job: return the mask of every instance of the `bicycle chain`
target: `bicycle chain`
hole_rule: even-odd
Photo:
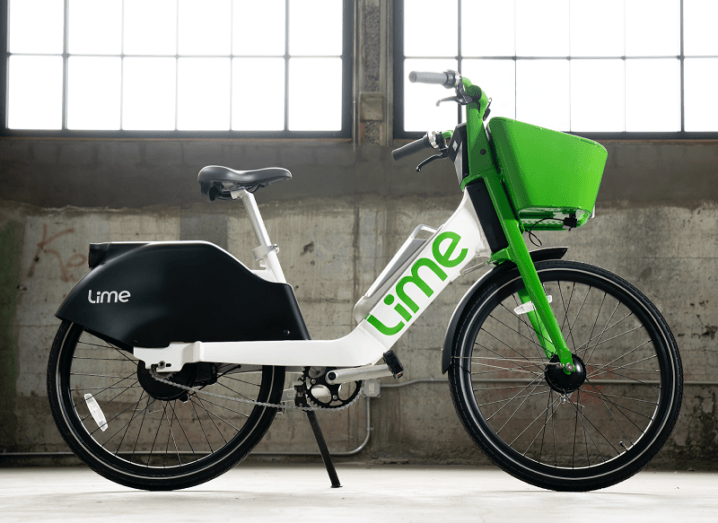
[[[354,403],[361,395],[363,391],[364,384],[363,381],[359,392],[353,400],[347,404],[336,408],[302,406],[292,405],[275,404],[267,402],[261,402],[254,400],[247,400],[214,393],[179,384],[160,377],[152,367],[150,374],[154,379],[162,383],[174,386],[189,392],[199,393],[214,397],[242,403],[286,410],[315,411],[338,411],[346,409]]]

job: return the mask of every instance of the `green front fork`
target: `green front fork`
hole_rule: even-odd
[[[556,354],[565,371],[569,375],[573,368],[573,360],[555,316],[548,301],[545,291],[541,283],[525,242],[522,236],[520,225],[514,214],[498,174],[495,172],[482,176],[485,182],[509,245],[508,247],[493,254],[491,261],[496,262],[510,261],[516,264],[526,289],[518,292],[522,303],[532,302],[536,310],[526,313],[548,360]]]
[[[508,247],[492,254],[491,262],[499,263],[509,261],[516,264],[526,289],[519,292],[519,297],[523,303],[532,302],[536,310],[528,312],[529,320],[548,359],[557,355],[565,373],[570,374],[573,369],[573,357],[567,346],[555,316],[550,306],[525,242],[523,240],[521,226],[511,206],[506,192],[502,184],[494,154],[486,154],[491,148],[483,122],[489,103],[488,95],[463,77],[465,91],[476,100],[466,106],[468,145],[468,155],[470,175],[462,180],[461,187],[479,178],[484,179],[491,199],[508,242]]]

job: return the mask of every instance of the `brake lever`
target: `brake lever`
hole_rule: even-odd
[[[458,96],[452,96],[454,97],[449,97],[442,99],[441,99],[436,102],[436,106],[439,107],[442,102],[446,102],[451,101],[459,103],[463,102],[462,101]]]
[[[423,161],[416,167],[416,172],[420,172],[422,167],[423,167],[429,163],[436,160],[441,159],[448,157],[449,147],[444,147],[440,150],[440,154],[433,155]]]
[[[461,105],[467,105],[475,101],[475,99],[467,94],[463,85],[463,83],[459,83],[456,89],[457,94],[455,96],[441,99],[436,102],[437,108],[442,102],[451,101],[459,103]]]

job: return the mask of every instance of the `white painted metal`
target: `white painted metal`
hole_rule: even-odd
[[[257,276],[267,281],[276,283],[277,282],[274,278],[274,273],[271,271],[267,269],[262,269],[260,270],[251,270],[252,273]]]
[[[386,348],[367,331],[365,321],[356,328],[344,338],[333,340],[289,340],[273,341],[172,343],[166,348],[134,348],[134,355],[148,365],[158,365],[162,361],[172,366],[157,371],[162,372],[178,372],[185,363],[198,362],[221,362],[225,363],[294,366],[317,366],[354,367],[372,364],[381,359]]]
[[[277,256],[277,251],[271,242],[256,202],[254,195],[242,189],[242,190],[232,192],[232,198],[241,198],[256,237],[259,243],[259,248],[264,247],[269,250],[263,258],[265,262],[267,270],[273,273],[274,282],[287,283]]]
[[[404,284],[403,291],[417,307],[408,321],[396,311],[401,302],[389,300],[389,295],[402,297],[392,286],[379,302],[351,333],[342,338],[334,340],[304,340],[174,343],[164,349],[136,347],[134,355],[148,365],[166,364],[160,372],[178,372],[186,362],[215,362],[256,365],[357,367],[375,364],[396,342],[446,287],[460,275],[462,270],[478,256],[490,255],[481,237],[479,221],[466,192],[457,210],[426,244],[417,257],[414,265],[406,268],[398,280],[400,286],[405,277],[411,280],[418,276],[430,289],[429,296],[414,283]],[[418,265],[422,258],[435,263],[435,252],[446,253],[444,241],[446,232],[459,236],[454,249],[453,259],[464,256],[454,267],[440,266],[446,277],[442,280],[429,267]],[[246,193],[238,195],[245,203],[259,241],[267,246],[271,245],[253,196],[245,191],[239,191]],[[286,282],[275,252],[267,254],[267,269],[278,282]],[[401,327],[392,335],[383,334],[376,326],[377,320],[386,326]]]

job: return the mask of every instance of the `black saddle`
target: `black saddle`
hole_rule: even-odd
[[[202,168],[198,175],[198,181],[201,187],[202,194],[210,201],[218,199],[229,200],[233,199],[230,193],[243,189],[251,192],[271,184],[292,178],[291,173],[286,169],[274,167],[253,170],[239,171],[225,167],[212,165]]]

